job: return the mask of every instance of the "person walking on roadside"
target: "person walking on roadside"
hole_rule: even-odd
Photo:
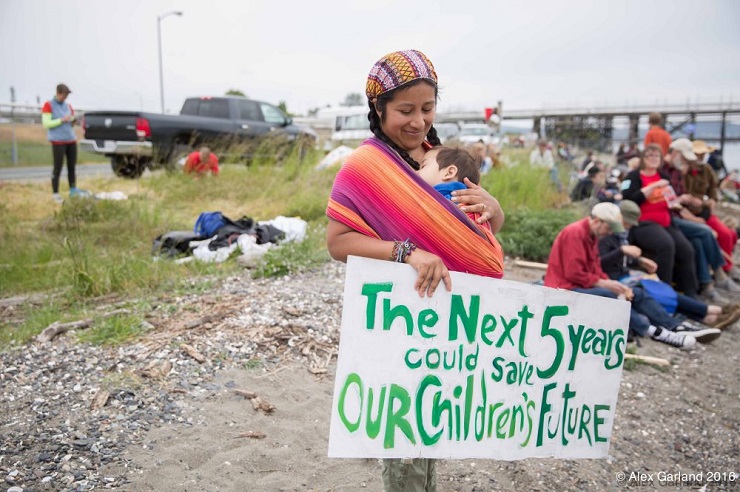
[[[56,95],[44,104],[42,111],[42,126],[48,130],[47,135],[52,146],[53,164],[52,184],[53,198],[58,204],[63,201],[59,193],[59,182],[65,156],[67,160],[67,173],[71,197],[77,193],[75,168],[77,159],[77,146],[76,137],[73,126],[75,119],[74,108],[66,101],[71,91],[67,85],[61,83],[56,86]]]

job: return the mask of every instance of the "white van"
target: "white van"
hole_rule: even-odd
[[[368,106],[348,106],[350,107],[332,108],[327,108],[319,111],[318,118],[325,119],[331,118],[333,122],[332,131],[329,143],[332,149],[342,145],[346,145],[355,148],[364,140],[372,136],[367,117],[369,110]]]

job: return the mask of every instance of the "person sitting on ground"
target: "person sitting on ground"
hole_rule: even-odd
[[[491,160],[493,169],[499,169],[505,166],[502,160],[502,151],[498,148],[496,144],[487,144],[487,154]]]
[[[719,188],[723,198],[733,203],[737,203],[740,202],[740,172],[737,170],[733,170],[719,183]]]
[[[695,156],[686,143],[686,139],[679,139],[672,143],[670,153],[664,157],[661,171],[667,175],[678,203],[670,205],[672,216],[672,222],[692,244],[695,252],[694,256],[697,276],[699,283],[699,295],[708,302],[721,303],[727,302],[714,287],[715,279],[710,271],[714,271],[718,280],[722,280],[725,274],[722,268],[726,262],[716,238],[717,234],[707,225],[705,219],[694,214],[688,208],[681,204],[679,197],[683,197],[684,202],[690,202],[694,200],[686,193],[684,175],[681,169],[685,167],[684,163]]]
[[[452,191],[468,189],[464,183],[465,177],[478,186],[480,182],[480,174],[479,167],[475,157],[465,150],[460,148],[438,146],[427,151],[420,163],[420,169],[416,172],[424,181],[448,199],[452,200]],[[470,212],[466,214],[480,227],[486,227],[490,231],[490,224],[486,222],[478,225],[479,213]]]
[[[219,174],[218,157],[207,147],[201,147],[199,151],[195,151],[189,154],[184,165],[184,172],[188,174],[203,175],[213,174],[215,176]]]
[[[582,163],[581,167],[581,171],[585,172],[585,171],[587,167],[594,159],[594,152],[592,151],[588,151],[588,152]]]
[[[626,164],[626,160],[624,157],[626,153],[625,145],[624,143],[620,143],[617,151],[615,155],[617,164]]]
[[[605,177],[603,170],[599,167],[594,165],[587,170],[587,175],[579,180],[571,191],[570,197],[573,202],[577,202],[590,199],[595,195],[595,189],[604,185]]]
[[[596,188],[596,197],[599,202],[607,202],[618,203],[623,199],[620,191],[623,174],[617,167],[613,167],[605,173],[606,177],[604,185]]]
[[[570,151],[567,144],[563,141],[559,141],[558,144],[557,153],[560,160],[564,162],[571,163],[574,158]]]
[[[663,122],[662,114],[655,112],[649,114],[648,120],[650,127],[644,138],[643,146],[646,147],[651,144],[655,144],[659,145],[664,155],[668,154],[670,145],[672,141],[672,137],[670,135],[662,126]]]
[[[532,166],[536,166],[550,168],[554,166],[554,159],[552,153],[548,148],[548,142],[544,139],[540,139],[537,144],[537,148],[531,151],[529,161]]]
[[[686,350],[696,344],[696,340],[692,335],[670,331],[672,324],[669,316],[661,306],[641,289],[633,289],[615,280],[610,279],[601,269],[598,248],[598,240],[608,234],[623,232],[622,217],[618,206],[612,203],[599,203],[592,208],[590,216],[570,224],[560,231],[552,246],[543,284],[548,287],[572,290],[581,293],[617,299],[620,295],[631,302],[631,313],[629,323],[629,329],[639,336],[649,336],[658,341]]]
[[[628,174],[622,184],[623,199],[633,201],[639,205],[642,211],[638,225],[630,229],[630,243],[640,246],[644,255],[658,264],[657,274],[660,279],[669,284],[676,280],[676,289],[691,297],[697,297],[699,288],[695,263],[695,251],[690,242],[672,222],[671,211],[665,197],[669,183],[666,175],[658,171],[663,161],[661,147],[655,144],[649,144],[644,151],[640,168]]]
[[[598,245],[602,270],[612,279],[631,285],[639,280],[642,275],[635,276],[634,271],[639,270],[648,274],[653,274],[657,269],[655,262],[643,256],[639,247],[629,244],[626,233],[615,233],[601,238]],[[721,329],[728,327],[740,319],[740,304],[728,305],[726,311],[722,306],[708,304],[676,292],[667,284],[662,284],[671,291],[676,301],[675,311],[703,324],[714,328]],[[626,231],[639,223],[640,209],[636,203],[625,199],[619,205],[622,216],[622,222]],[[700,341],[701,336],[696,333],[691,334]],[[700,335],[708,336],[706,331]]]
[[[732,269],[734,248],[738,239],[737,233],[722,222],[713,211],[719,199],[717,178],[713,171],[708,165],[701,162],[701,157],[693,151],[694,145],[687,139],[677,139],[670,147],[679,153],[684,158],[681,168],[684,179],[685,194],[680,196],[681,204],[696,216],[702,218],[711,229],[715,231],[720,248],[724,251],[725,265],[715,271],[715,286],[736,293],[740,292],[740,288],[727,274]],[[699,146],[699,150],[705,150]]]
[[[470,153],[479,163],[480,174],[487,174],[493,167],[493,161],[488,154],[487,150],[487,146],[482,142],[476,142],[473,146]]]

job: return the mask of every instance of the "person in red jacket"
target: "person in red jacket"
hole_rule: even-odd
[[[681,349],[687,349],[695,345],[697,340],[691,333],[700,330],[687,322],[680,323],[669,316],[657,302],[640,288],[633,288],[612,279],[602,270],[598,247],[598,241],[607,235],[624,232],[623,218],[619,207],[613,203],[603,202],[592,207],[590,216],[570,224],[560,231],[552,246],[544,281],[546,287],[572,290],[579,293],[612,298],[622,297],[631,302],[632,307],[630,316],[629,329],[639,336],[649,336],[653,339]],[[716,330],[712,334],[715,338],[720,330]]]
[[[188,155],[184,167],[184,172],[189,174],[193,173],[197,175],[206,175],[210,173],[214,175],[214,176],[219,174],[218,158],[208,147],[201,147],[200,151],[195,151]]]
[[[653,143],[660,146],[664,156],[669,153],[669,147],[672,142],[672,138],[668,132],[662,128],[663,119],[660,113],[655,112],[649,114],[649,123],[650,127],[644,138],[644,143],[643,141],[644,148]]]

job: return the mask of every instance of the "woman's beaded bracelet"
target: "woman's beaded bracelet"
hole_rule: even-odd
[[[398,241],[394,241],[394,245],[391,254],[390,259],[397,262],[401,263],[405,263],[406,258],[418,247],[408,239],[402,242]]]

